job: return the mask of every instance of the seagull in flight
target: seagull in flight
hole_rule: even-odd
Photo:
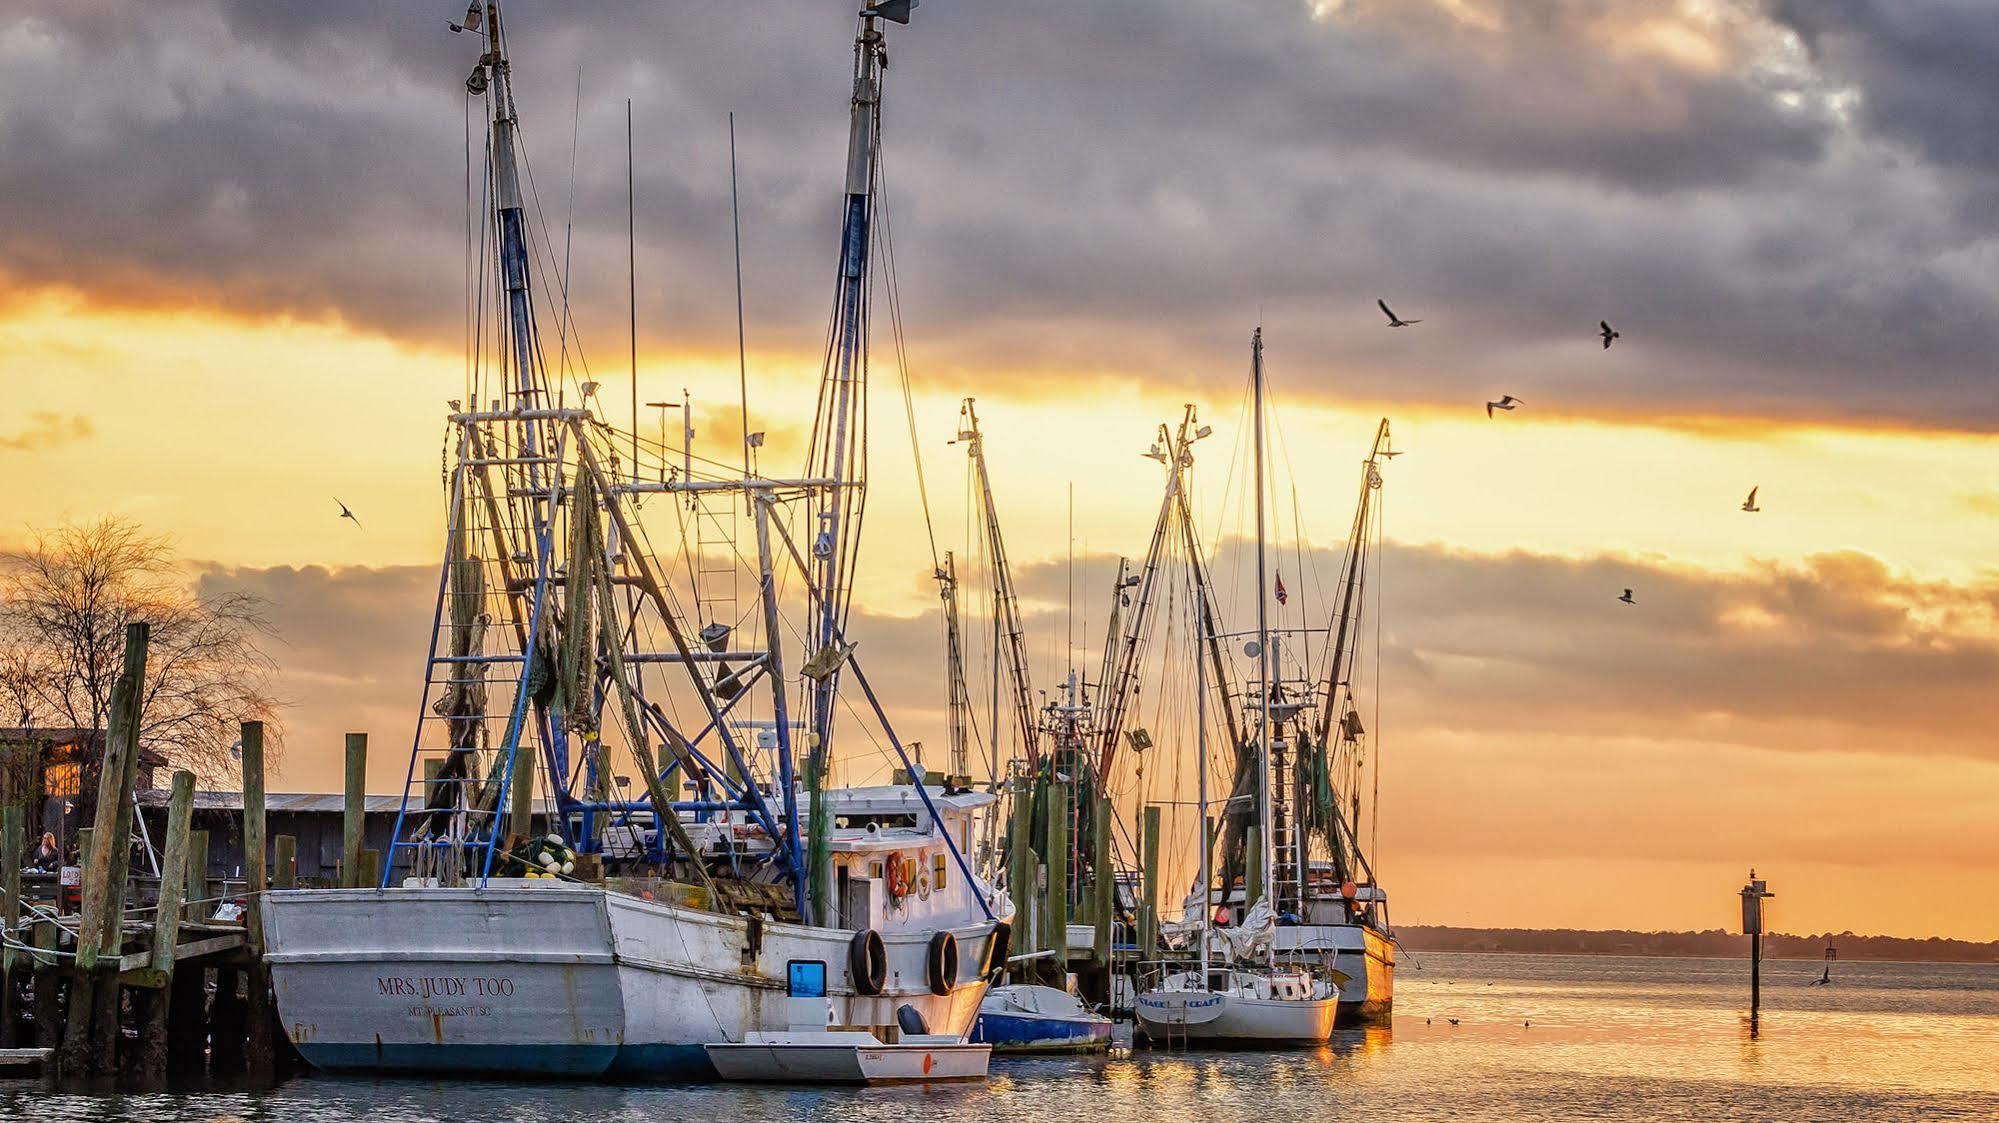
[[[1635,601],[1632,588],[1625,588],[1618,600],[1622,603],[1630,605],[1635,605]]]
[[[358,519],[344,503],[335,496],[335,502],[340,508],[340,518],[353,521],[357,528],[361,528],[361,524]]]
[[[1486,403],[1486,409],[1489,419],[1493,416],[1494,410],[1512,411],[1519,405],[1523,405],[1525,401],[1508,394],[1496,401],[1490,401]]]
[[[1604,349],[1609,349],[1613,341],[1621,336],[1621,333],[1612,328],[1605,320],[1600,320],[1600,332]]]
[[[1405,320],[1399,317],[1386,305],[1385,300],[1378,298],[1377,304],[1388,318],[1389,322],[1388,326],[1392,328],[1399,328],[1422,322],[1420,319]]]
[[[1760,512],[1761,508],[1756,503],[1759,487],[1753,487],[1741,507],[1741,511],[1752,513]]]

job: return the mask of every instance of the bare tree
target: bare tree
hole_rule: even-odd
[[[259,644],[273,635],[262,599],[242,592],[198,598],[166,537],[147,533],[130,521],[114,517],[34,532],[28,547],[0,555],[0,699],[22,723],[102,729],[109,709],[111,689],[121,669],[125,624],[142,620],[152,626],[140,743],[207,777],[234,773],[231,750],[241,721],[273,719],[278,705],[267,689],[273,665]]]

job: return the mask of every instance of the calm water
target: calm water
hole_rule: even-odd
[[[1329,1050],[1271,1055],[1140,1053],[1128,1060],[997,1062],[983,1087],[814,1091],[727,1087],[599,1086],[302,1078],[269,1093],[52,1098],[0,1082],[0,1120],[445,1123],[796,1119],[849,1122],[940,1118],[1158,1123],[1350,1118],[1370,1120],[1712,1120],[1807,1121],[1999,1119],[1999,967],[1840,963],[1832,987],[1810,987],[1819,964],[1766,963],[1763,1032],[1751,1040],[1745,1025],[1747,965],[1732,961],[1429,954],[1403,966],[1394,1026],[1346,1035]]]

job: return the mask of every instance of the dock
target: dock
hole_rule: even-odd
[[[208,877],[209,832],[192,829],[196,777],[187,770],[174,772],[156,878],[130,869],[138,752],[138,684],[143,682],[149,643],[147,624],[128,626],[122,672],[114,688],[92,825],[79,831],[78,864],[70,877],[23,876],[27,799],[11,780],[0,797],[0,1078],[39,1077],[59,1090],[159,1090],[181,1081],[220,1077],[259,1088],[302,1067],[278,1019],[262,942],[261,915],[265,894],[296,888],[295,837],[266,838],[263,725],[254,721],[241,725],[242,808],[243,878],[221,881]],[[380,867],[380,851],[358,850],[366,801],[358,782],[365,764],[366,738],[348,737],[347,850],[340,874],[343,887],[371,883]]]

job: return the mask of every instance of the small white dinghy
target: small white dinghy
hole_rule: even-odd
[[[870,1084],[981,1081],[987,1077],[991,1045],[965,1043],[962,1038],[948,1035],[905,1035],[893,1044],[886,1044],[869,1032],[816,1030],[799,1032],[750,1032],[743,1043],[708,1044],[705,1048],[712,1065],[724,1080],[747,1082],[829,1084]]]
[[[724,1080],[747,1082],[870,1085],[874,1084],[982,1081],[987,1077],[991,1045],[966,1042],[962,1036],[921,1032],[921,1017],[911,1006],[898,1013],[904,1029],[893,1043],[884,1042],[871,1031],[825,1028],[832,1009],[823,998],[789,998],[791,1028],[783,1031],[750,1031],[742,1042],[711,1043],[704,1046],[711,1064]]]

